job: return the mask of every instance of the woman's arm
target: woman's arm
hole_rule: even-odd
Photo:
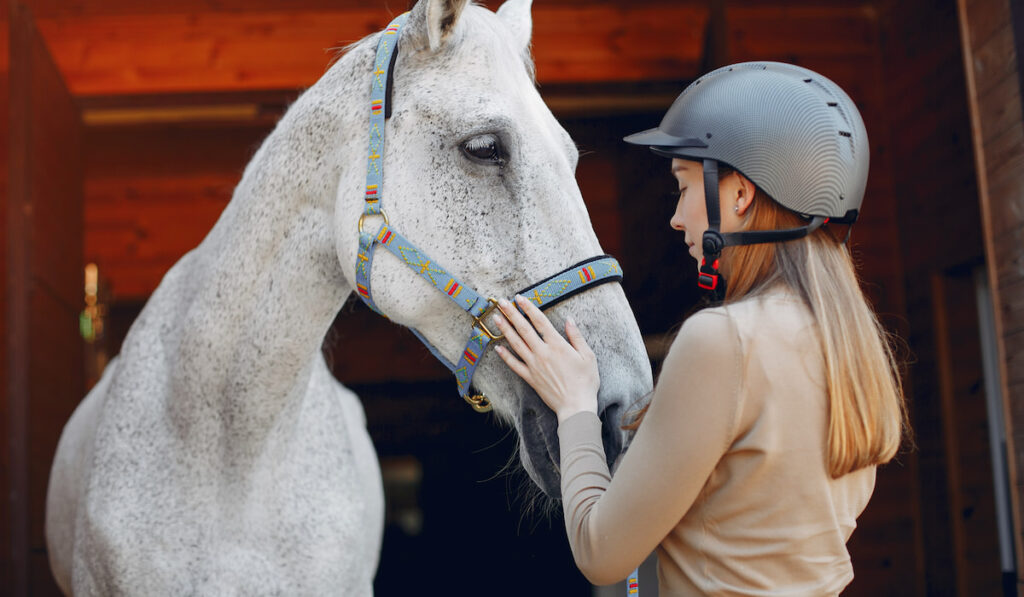
[[[685,323],[667,355],[646,416],[611,482],[601,441],[601,423],[593,411],[577,412],[560,423],[562,494],[568,538],[579,569],[595,584],[607,584],[621,580],[649,554],[679,522],[693,504],[722,455],[727,451],[735,436],[740,404],[741,351],[735,326],[724,310],[717,309],[700,312]],[[545,361],[542,366],[529,367],[531,375],[558,376],[559,364]],[[524,358],[520,365],[544,359],[535,353]],[[557,341],[545,334],[544,341]]]

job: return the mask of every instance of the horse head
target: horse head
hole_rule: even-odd
[[[413,242],[429,257],[485,297],[505,297],[602,251],[574,176],[579,154],[574,143],[543,102],[535,86],[530,48],[531,28],[530,0],[509,0],[495,13],[462,0],[419,0],[400,32],[382,160],[383,168],[382,203],[391,227]],[[611,464],[623,447],[622,414],[652,387],[650,367],[636,321],[619,284],[605,284],[554,305],[547,313],[559,330],[571,314],[597,354],[602,382],[598,399],[607,459]],[[446,360],[458,362],[473,323],[472,318],[394,255],[378,250],[370,276],[375,305],[394,322],[416,329]],[[559,497],[557,421],[551,409],[490,350],[480,355],[472,385],[487,396],[497,414],[519,432],[521,461],[531,478],[550,496]],[[335,211],[338,255],[349,281],[354,283],[358,240],[354,234],[363,208],[364,171],[357,167],[343,169]],[[368,64],[363,85],[369,90],[372,70]]]

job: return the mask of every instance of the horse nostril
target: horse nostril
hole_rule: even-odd
[[[617,403],[611,403],[599,415],[602,421],[602,438],[607,462],[610,469],[622,450],[623,432],[621,428],[623,407]]]

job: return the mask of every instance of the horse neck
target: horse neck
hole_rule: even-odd
[[[316,366],[323,367],[320,352],[323,338],[352,288],[342,271],[336,251],[334,205],[342,163],[356,142],[345,143],[345,129],[355,136],[355,127],[347,127],[348,114],[363,112],[355,109],[356,94],[343,78],[355,76],[360,52],[352,52],[295,102],[249,163],[232,199],[213,229],[191,256],[187,284],[193,291],[181,327],[178,385],[171,408],[173,419],[193,430],[210,429],[210,421],[220,422],[214,433],[228,435],[231,449],[245,451],[264,440],[270,429],[282,429],[282,416],[296,416]]]

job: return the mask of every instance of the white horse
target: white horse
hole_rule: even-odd
[[[53,467],[47,502],[47,539],[53,571],[64,593],[80,595],[371,595],[383,528],[383,494],[379,468],[358,398],[332,378],[320,351],[324,336],[354,286],[358,220],[363,206],[369,89],[377,34],[357,43],[293,104],[248,165],[232,199],[207,238],[169,271],[128,333],[120,353],[65,426]],[[394,76],[394,110],[387,127],[384,200],[392,225],[478,291],[502,298],[600,250],[574,177],[577,149],[542,102],[532,80],[530,0],[509,0],[496,14],[461,0],[420,0],[403,31]],[[606,284],[561,303],[548,312],[558,326],[571,312],[597,352],[602,378],[600,397],[610,460],[620,449],[619,419],[624,406],[651,390],[651,373],[637,325],[619,285]],[[453,363],[469,333],[471,319],[394,256],[379,250],[372,273],[375,303],[394,321],[417,329]],[[521,460],[533,480],[550,495],[558,496],[556,420],[535,394],[489,352],[482,359],[473,383],[488,395],[498,416],[514,425],[521,437]]]

